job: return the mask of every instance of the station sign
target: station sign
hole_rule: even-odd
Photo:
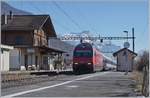
[[[125,42],[124,44],[124,48],[129,48],[130,45],[129,42]]]

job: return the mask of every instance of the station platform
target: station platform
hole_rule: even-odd
[[[67,69],[65,70],[41,70],[37,71],[39,70],[24,71],[5,71],[1,72],[1,76],[2,82],[12,81],[19,80],[24,80],[22,79],[37,77],[39,75],[45,75],[52,76],[65,73],[69,73],[72,72],[72,69]]]

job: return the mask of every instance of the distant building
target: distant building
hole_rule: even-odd
[[[14,60],[10,61],[12,68],[11,70],[18,70],[23,66],[28,70],[29,67],[33,67],[36,69],[44,70],[48,70],[49,68],[49,54],[53,52],[62,52],[61,50],[57,50],[50,48],[49,49],[48,42],[49,37],[56,37],[56,34],[52,23],[49,15],[13,15],[11,11],[10,14],[11,15],[2,15],[1,20],[2,20],[1,25],[1,32],[2,44],[13,46],[14,46],[14,50],[11,51],[11,56],[13,59]]]
[[[117,59],[117,71],[130,71],[130,73],[133,69],[133,63],[134,59],[137,55],[137,54],[130,50],[126,48],[123,48],[123,49],[116,51],[118,52],[113,53],[113,57],[114,55]]]
[[[10,51],[14,48],[12,46],[4,45],[0,45],[0,70],[3,71],[9,71],[10,67],[10,62],[9,64],[10,58]]]

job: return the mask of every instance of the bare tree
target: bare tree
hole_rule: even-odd
[[[143,77],[142,90],[142,94],[147,97],[149,96],[149,52],[147,51],[145,51],[141,54],[143,55],[140,55],[136,63],[137,67],[138,72],[139,71],[142,71],[143,73]]]
[[[147,51],[142,51],[144,52],[140,55],[139,56],[136,62],[136,67],[138,68],[135,68],[139,71],[143,71],[143,68],[146,66],[149,66],[149,52]],[[149,68],[150,67],[148,67],[148,68]]]

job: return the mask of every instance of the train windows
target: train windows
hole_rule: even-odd
[[[74,56],[77,57],[92,57],[92,51],[88,50],[77,50],[74,52]]]

